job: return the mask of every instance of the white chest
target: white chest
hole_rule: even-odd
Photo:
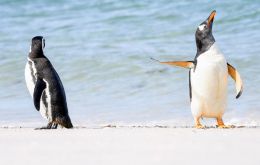
[[[191,73],[192,99],[191,107],[194,114],[202,114],[209,117],[216,116],[222,114],[225,108],[226,103],[227,87],[227,76],[228,78],[227,64],[226,60],[223,54],[219,50],[215,44],[209,50],[201,55],[197,58],[197,65],[195,71],[192,68]]]
[[[202,84],[208,84],[205,86],[207,86],[213,83],[220,83],[218,82],[226,78],[228,74],[227,69],[227,64],[226,60],[224,56],[219,50],[215,44],[208,50],[208,51],[200,55],[197,59],[197,65],[195,71],[192,68],[191,76],[193,80],[192,83],[197,86],[203,88]]]
[[[33,98],[33,95],[35,86],[37,79],[37,71],[34,62],[28,58],[28,62],[26,63],[25,70],[25,78],[27,87],[32,98]],[[44,91],[45,93],[44,97],[42,94],[40,101],[40,112],[43,117],[49,120],[51,120],[51,113],[50,98],[51,100],[49,89],[49,84],[44,80],[47,85],[46,89]],[[43,103],[43,99],[45,103],[46,101],[46,104]]]
[[[28,58],[28,60],[25,67],[25,79],[27,87],[31,96],[33,97],[33,94],[36,81],[36,77],[37,71],[33,62],[33,61]]]

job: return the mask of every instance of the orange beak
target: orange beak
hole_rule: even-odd
[[[216,14],[216,13],[215,9],[214,12],[213,10],[208,18],[207,26],[209,27],[212,23]]]

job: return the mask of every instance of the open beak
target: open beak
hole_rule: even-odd
[[[215,14],[216,16],[216,12],[214,9],[214,12],[213,10],[207,20],[207,25],[208,27],[212,27],[212,24],[214,20]]]

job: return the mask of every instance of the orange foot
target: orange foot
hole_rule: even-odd
[[[217,125],[217,128],[226,129],[234,128],[234,126],[232,125]]]
[[[206,127],[200,124],[196,124],[195,127],[195,128],[200,129],[205,129]]]
[[[217,127],[222,129],[226,129],[233,128],[236,126],[230,125],[225,125],[222,119],[222,117],[215,118],[217,119]]]

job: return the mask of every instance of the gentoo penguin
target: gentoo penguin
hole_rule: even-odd
[[[222,119],[226,106],[227,95],[228,75],[229,75],[235,80],[236,86],[237,94],[236,98],[239,98],[242,93],[243,87],[241,78],[239,74],[235,68],[230,64],[226,60],[222,52],[220,51],[212,34],[212,28],[215,15],[217,11],[213,11],[208,18],[199,25],[196,31],[195,36],[196,40],[197,52],[194,61],[182,61],[158,62],[165,64],[187,68],[189,69],[189,86],[191,106],[191,111],[195,121],[195,128],[205,128],[200,122],[200,118],[204,117],[207,118],[216,118],[218,128],[229,128],[230,126],[225,125]]]
[[[46,127],[42,127],[41,129],[56,129],[58,125],[60,125],[66,128],[72,128],[73,126],[69,117],[66,99],[65,92],[61,81],[57,73],[51,63],[48,59],[44,54],[43,50],[45,46],[45,39],[41,36],[37,36],[32,39],[29,55],[27,63],[25,69],[25,74],[26,84],[30,94],[33,99],[34,105],[37,111],[40,111],[41,115],[49,121]]]

